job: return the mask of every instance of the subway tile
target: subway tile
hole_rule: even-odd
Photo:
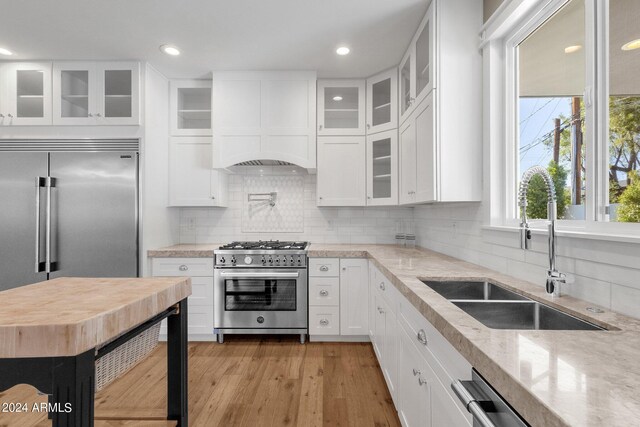
[[[640,289],[612,284],[611,287],[611,309],[614,311],[631,316],[631,317],[640,318]]]

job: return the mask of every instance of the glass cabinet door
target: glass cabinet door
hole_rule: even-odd
[[[367,82],[367,133],[375,133],[391,129],[397,127],[397,69],[394,68],[371,78]]]
[[[60,70],[60,97],[54,101],[60,103],[60,110],[59,114],[61,118],[86,118],[90,117],[89,90],[90,86],[89,77],[89,70]]]
[[[413,65],[413,55],[411,49],[404,59],[400,66],[399,76],[400,92],[400,114],[402,119],[406,118],[414,100],[413,73],[412,69]]]
[[[326,135],[364,135],[364,102],[365,94],[364,81],[319,81],[318,106],[318,122],[319,126],[317,134]]]
[[[211,81],[201,80],[176,80],[171,82],[171,127],[172,135],[177,136],[186,136],[197,135],[206,136],[211,135],[212,103]]]
[[[416,78],[415,82],[416,104],[430,92],[434,85],[433,78],[433,23],[431,18],[432,14],[433,6],[430,6],[421,30],[416,40],[415,57],[416,69],[415,67]]]
[[[2,71],[4,83],[3,105],[0,114],[4,115],[2,125],[44,125],[51,124],[51,63],[7,63],[2,66]]]
[[[367,154],[368,162],[367,173],[368,177],[367,200],[367,205],[384,205],[397,204],[397,132],[393,130],[372,135],[367,138]]]
[[[139,76],[138,65],[129,63],[117,64],[109,63],[107,64],[99,64],[98,77],[100,85],[99,96],[99,110],[97,114],[101,124],[119,124],[123,125],[132,124],[138,124],[139,106]]]

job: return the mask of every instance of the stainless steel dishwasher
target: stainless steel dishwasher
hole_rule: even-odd
[[[529,425],[493,388],[476,370],[472,368],[472,380],[456,380],[450,386],[466,408],[473,416],[473,427],[525,427]]]

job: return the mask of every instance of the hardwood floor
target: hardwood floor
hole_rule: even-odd
[[[189,425],[194,427],[235,426],[401,426],[370,343],[308,343],[302,346],[295,337],[229,337],[224,345],[212,343],[192,343],[189,347]],[[98,417],[136,419],[163,419],[166,406],[166,347],[162,344],[148,358],[128,373],[96,394],[96,413]],[[17,426],[21,427],[50,425],[44,414],[6,414],[0,413],[0,426]],[[18,386],[4,393],[0,393],[0,402],[44,402],[47,398],[37,395],[32,387]],[[125,425],[148,425],[140,422]],[[103,425],[120,425],[115,422]]]

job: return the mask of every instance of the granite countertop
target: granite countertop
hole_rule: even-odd
[[[585,309],[596,305],[569,296],[555,297],[547,295],[542,285],[537,285],[435,252],[419,248],[409,249],[391,245],[337,245],[311,244],[308,257],[368,258],[422,314],[492,385],[532,426],[601,426],[628,425],[640,420],[640,372],[637,362],[640,351],[640,321],[605,309],[604,313],[594,314]],[[500,330],[488,328],[422,283],[422,279],[452,279],[456,278],[490,280],[514,291],[606,328],[609,331],[568,331]],[[177,254],[206,252],[216,245],[182,245],[162,250],[164,254]],[[185,252],[179,251],[184,246]]]
[[[191,280],[187,277],[147,278],[67,278],[63,277],[0,292],[0,358],[74,356],[99,346],[146,321],[192,294]]]
[[[214,254],[214,250],[218,249],[223,244],[181,244],[147,251],[147,256],[151,258],[213,258]]]

